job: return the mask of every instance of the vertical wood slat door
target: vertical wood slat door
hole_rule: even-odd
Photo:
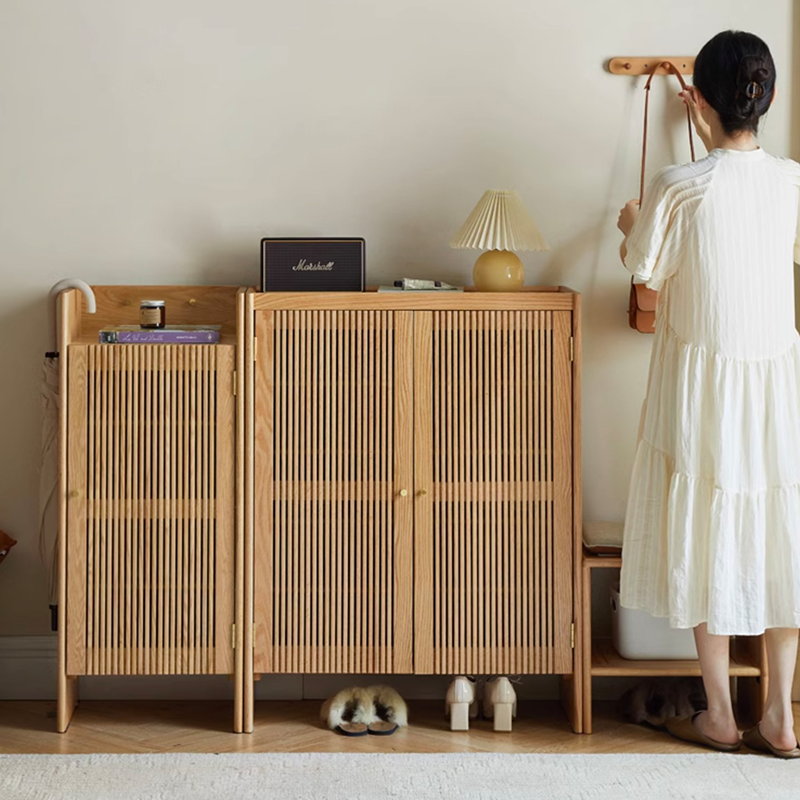
[[[255,538],[255,673],[395,673],[412,671],[413,576],[412,499],[413,323],[412,312],[384,310],[265,310],[255,313],[258,354],[256,367]]]
[[[231,637],[234,597],[234,479],[233,346],[78,345],[70,347],[68,385],[67,669],[68,674],[186,674],[231,673],[233,669]]]
[[[415,671],[442,674],[505,674],[566,673],[572,671],[572,411],[570,354],[571,312],[543,310],[519,311],[426,311],[415,313]]]

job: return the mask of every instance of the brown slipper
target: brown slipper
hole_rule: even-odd
[[[692,722],[703,711],[699,711],[688,717],[672,717],[666,720],[665,725],[669,733],[675,737],[685,741],[691,742],[725,752],[731,752],[738,751],[741,746],[741,741],[731,744],[715,740],[701,733]]]
[[[760,723],[754,727],[744,732],[742,738],[742,742],[752,749],[764,752],[770,752],[774,755],[781,758],[796,758],[800,757],[800,743],[794,748],[790,750],[784,750],[774,747],[763,735],[760,731]]]

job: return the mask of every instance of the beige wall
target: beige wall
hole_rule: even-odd
[[[769,41],[787,86],[791,32],[789,0],[771,0],[753,14],[753,0],[532,2],[528,0],[406,0],[402,2],[299,0],[171,0],[40,2],[4,0],[0,19],[0,526],[21,541],[0,572],[0,634],[39,634],[49,630],[44,587],[36,549],[39,368],[45,348],[46,290],[58,279],[69,275],[97,283],[256,283],[259,239],[263,235],[365,235],[370,281],[379,282],[406,275],[468,283],[475,254],[448,250],[447,242],[486,188],[517,188],[552,246],[549,253],[524,255],[529,283],[564,283],[584,293],[584,503],[587,517],[622,519],[652,339],[627,329],[628,276],[617,257],[617,208],[637,193],[642,81],[609,76],[602,65],[616,54],[691,54],[724,27],[751,29]],[[652,166],[687,158],[676,89],[659,82],[654,98]],[[790,152],[789,92],[772,112],[761,141],[773,153]]]

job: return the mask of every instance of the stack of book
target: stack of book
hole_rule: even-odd
[[[100,330],[99,337],[100,343],[122,344],[211,344],[218,343],[220,339],[220,325],[170,325],[157,329],[147,329],[134,325],[121,325],[110,327]]]
[[[379,286],[378,291],[383,292],[412,291],[463,291],[463,287],[457,287],[441,281],[422,279],[418,279],[402,278],[394,281],[392,286],[387,285]]]

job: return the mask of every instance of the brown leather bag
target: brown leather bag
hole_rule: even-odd
[[[10,550],[17,542],[12,538],[1,530],[0,531],[0,562],[1,564]]]
[[[631,288],[629,296],[629,306],[628,310],[630,327],[644,333],[655,333],[655,315],[658,291],[649,288],[643,283],[638,284],[634,283],[634,276],[631,276]],[[687,86],[678,68],[670,62],[660,62],[652,70],[645,85],[646,96],[644,110],[643,142],[640,184],[639,204],[641,208],[644,192],[650,88],[652,80],[657,70],[661,67],[666,69],[677,77],[684,91]],[[692,160],[695,161],[695,155],[692,131],[691,115],[687,104],[686,108],[690,147]]]

